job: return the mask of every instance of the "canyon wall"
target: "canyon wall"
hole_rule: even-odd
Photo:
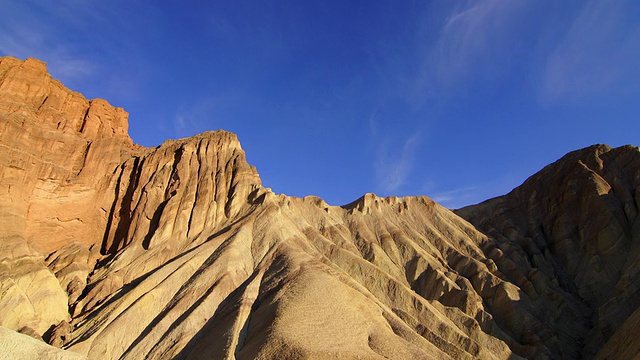
[[[370,193],[345,206],[331,206],[315,196],[299,198],[274,193],[263,185],[255,168],[248,164],[236,135],[217,130],[185,139],[169,140],[154,149],[135,145],[129,137],[127,113],[103,100],[88,100],[52,79],[42,61],[0,57],[0,281],[0,325],[47,342],[74,356],[105,359],[172,358],[418,358],[423,359],[619,358],[637,351],[626,335],[637,329],[639,240],[640,150],[631,146],[614,149],[599,145],[573,152],[537,173],[510,194],[453,212],[426,197],[382,198]],[[22,336],[3,329],[0,336],[20,348]]]

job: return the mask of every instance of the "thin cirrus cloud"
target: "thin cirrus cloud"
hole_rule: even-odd
[[[377,189],[385,194],[390,194],[398,192],[402,187],[413,170],[415,165],[415,158],[420,146],[422,137],[422,131],[417,131],[412,135],[399,140],[390,133],[381,131],[376,118],[379,109],[376,107],[369,116],[368,123],[370,144],[375,148],[373,163],[375,186]]]
[[[490,81],[504,73],[506,66],[510,66],[513,60],[510,56],[517,40],[513,35],[514,31],[519,25],[518,19],[523,16],[528,5],[527,0],[487,0],[475,2],[471,6],[460,9],[453,9],[440,29],[436,42],[425,59],[422,71],[421,81],[430,86],[437,86],[439,91],[454,91],[468,86],[469,82],[480,81]]]
[[[484,200],[484,197],[479,197],[478,193],[482,192],[482,189],[476,186],[470,186],[446,191],[438,192],[429,196],[438,203],[448,208],[455,208],[459,207],[463,205],[467,205],[478,201],[478,199]]]
[[[192,136],[200,132],[208,130],[206,127],[211,126],[216,108],[217,101],[210,99],[193,104],[188,107],[181,106],[174,117],[172,125],[173,125],[173,138],[182,138]]]
[[[71,82],[85,79],[94,74],[96,65],[86,57],[73,50],[68,38],[61,29],[57,20],[63,14],[70,16],[68,9],[62,4],[49,5],[44,3],[38,4],[16,2],[8,4],[4,9],[11,16],[2,16],[0,23],[0,54],[14,56],[20,58],[34,57],[46,61],[50,72],[63,81]],[[43,18],[39,11],[33,9],[43,10],[48,16]]]
[[[421,136],[419,132],[400,141],[393,141],[389,136],[379,141],[374,164],[377,187],[385,193],[394,193],[400,190],[405,183],[413,169],[415,164],[415,156],[421,141]]]
[[[640,77],[640,23],[636,20],[640,12],[640,7],[633,1],[597,1],[593,0],[586,3],[573,20],[569,29],[549,56],[545,65],[540,88],[540,99],[545,104],[555,104],[565,101],[574,101],[587,100],[607,95],[622,95],[638,88],[638,81],[628,81]]]
[[[110,3],[88,4],[66,1],[52,2],[24,1],[22,2],[9,2],[0,17],[0,55],[8,55],[23,59],[31,57],[39,59],[47,63],[47,68],[54,78],[89,97],[97,96],[117,102],[136,97],[138,90],[138,82],[142,76],[138,48],[130,39],[134,38],[131,23],[139,24],[125,20],[119,7]]]
[[[5,29],[0,37],[0,53],[20,58],[35,57],[45,60],[50,71],[63,80],[75,80],[85,78],[93,74],[96,66],[89,61],[78,56],[74,56],[67,48],[61,45],[53,45],[46,37],[44,33],[36,29],[21,28],[18,31],[13,29]]]
[[[538,99],[544,106],[570,101],[589,100],[607,95],[623,95],[638,90],[640,82],[628,80],[640,77],[640,24],[637,20],[640,15],[640,5],[632,0],[591,0],[575,4],[525,0],[484,0],[475,2],[471,6],[451,9],[440,29],[435,43],[425,60],[420,82],[440,92],[455,93],[474,84],[481,84],[484,88],[508,80],[508,76],[516,75],[538,94]],[[548,7],[558,13],[565,14],[558,20],[543,10]]]
[[[216,128],[223,128],[230,125],[227,114],[232,111],[241,106],[245,101],[250,102],[250,98],[246,97],[242,97],[234,92],[229,92],[225,93],[219,93],[204,97],[200,99],[191,101],[178,107],[172,121],[171,138],[180,138],[192,136],[205,131],[212,130]]]

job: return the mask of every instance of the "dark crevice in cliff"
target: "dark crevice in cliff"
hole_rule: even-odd
[[[149,250],[151,240],[159,226],[161,217],[165,207],[169,200],[169,198],[160,204],[156,209],[154,213],[150,222],[148,231],[143,240],[142,245],[145,250]]]
[[[236,166],[236,162],[237,158],[234,157],[233,164],[230,169],[231,173],[231,177],[229,182],[229,186],[227,194],[225,206],[224,210],[226,218],[230,218],[231,216],[232,203],[237,194],[235,193],[236,187],[235,180],[236,182],[236,173],[237,171]],[[228,164],[226,168],[229,168]]]
[[[203,160],[200,155],[202,150],[203,142],[204,141],[200,140],[196,148],[195,157],[197,164],[197,168],[196,175],[197,179],[195,186],[196,186],[195,193],[197,197],[200,193],[200,186],[202,174],[202,166]],[[190,212],[187,227],[187,236],[189,237],[193,235],[192,232],[193,227],[192,226],[194,214],[198,205],[198,199],[196,198],[193,202]]]
[[[80,128],[78,131],[81,133],[84,133],[85,128],[87,121],[88,116],[91,105],[91,101],[89,101],[89,105],[86,109],[82,118],[82,120]]]
[[[46,95],[45,95],[43,99],[39,105],[38,104],[37,108],[38,113],[42,108],[47,100],[48,100],[49,96],[48,94]]]
[[[126,180],[126,191],[121,200],[119,197],[121,186],[125,185],[122,178],[125,172],[126,167],[126,163],[121,166],[121,172],[116,184],[114,201],[109,215],[101,250],[101,254],[105,254],[114,255],[118,250],[126,245],[131,222],[133,195],[138,186],[141,171],[145,160],[137,157],[133,159],[132,169],[129,174],[128,182]],[[113,222],[117,222],[116,229],[112,232]]]
[[[165,202],[170,198],[177,194],[177,190],[180,186],[180,178],[178,170],[178,165],[182,158],[184,151],[184,146],[180,146],[174,153],[174,157],[171,171],[168,182],[166,186],[164,196]]]
[[[85,168],[86,168],[86,162],[91,148],[92,142],[88,141],[85,146],[83,152],[82,156],[82,160],[78,170],[77,171],[76,176],[80,176]]]

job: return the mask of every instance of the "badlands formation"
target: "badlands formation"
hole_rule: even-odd
[[[634,335],[640,331],[640,151],[631,145],[614,149],[601,144],[570,153],[537,173],[507,195],[452,212],[426,197],[382,198],[370,193],[343,207],[331,206],[318,197],[298,198],[275,194],[263,186],[256,170],[248,164],[236,135],[223,131],[209,132],[187,139],[171,140],[151,149],[135,145],[128,134],[128,113],[100,99],[88,100],[53,80],[42,61],[0,57],[0,358],[181,359],[522,359],[626,359],[639,355],[640,345]]]

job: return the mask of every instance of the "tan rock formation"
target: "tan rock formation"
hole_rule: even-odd
[[[59,349],[55,347],[48,345],[41,341],[0,326],[0,359],[40,360],[44,359],[59,360],[83,360],[88,358],[79,354]]]
[[[53,251],[74,243],[80,244],[85,248],[102,242],[108,218],[105,210],[110,207],[115,197],[115,179],[112,173],[122,162],[138,151],[127,134],[127,116],[125,110],[114,108],[102,100],[87,101],[82,95],[68,90],[48,74],[44,63],[34,59],[23,61],[6,57],[0,60],[0,200],[3,205],[0,209],[0,226],[2,230],[0,245],[1,271],[0,311],[7,314],[0,319],[0,324],[15,329],[18,324],[28,325],[42,335],[53,324],[69,319],[67,293],[44,262],[44,257]],[[92,269],[95,264],[85,264],[86,270]],[[79,280],[86,285],[86,274]]]
[[[209,132],[188,139],[172,140],[150,150],[134,145],[128,135],[126,113],[102,100],[88,100],[51,79],[43,63],[30,59],[0,58],[0,149],[2,156],[0,227],[0,325],[40,336],[49,343],[96,359],[230,358],[322,358],[467,359],[572,358],[616,351],[604,342],[629,343],[618,331],[635,327],[635,274],[638,172],[640,156],[636,148],[591,148],[570,155],[539,173],[510,195],[453,213],[426,197],[382,198],[370,193],[344,207],[330,206],[318,197],[295,198],[276,194],[263,187],[255,168],[248,165],[237,137],[225,131]]]
[[[638,209],[640,202],[640,150],[632,145],[613,149],[605,145],[597,145],[573,152],[543,169],[509,194],[457,212],[496,240],[495,247],[508,259],[497,263],[501,270],[509,275],[511,281],[523,288],[530,283],[539,300],[555,299],[559,313],[546,311],[549,318],[546,322],[559,339],[572,339],[559,344],[565,349],[564,354],[592,358],[611,336],[618,331],[640,304],[638,265],[640,261],[640,220]]]

